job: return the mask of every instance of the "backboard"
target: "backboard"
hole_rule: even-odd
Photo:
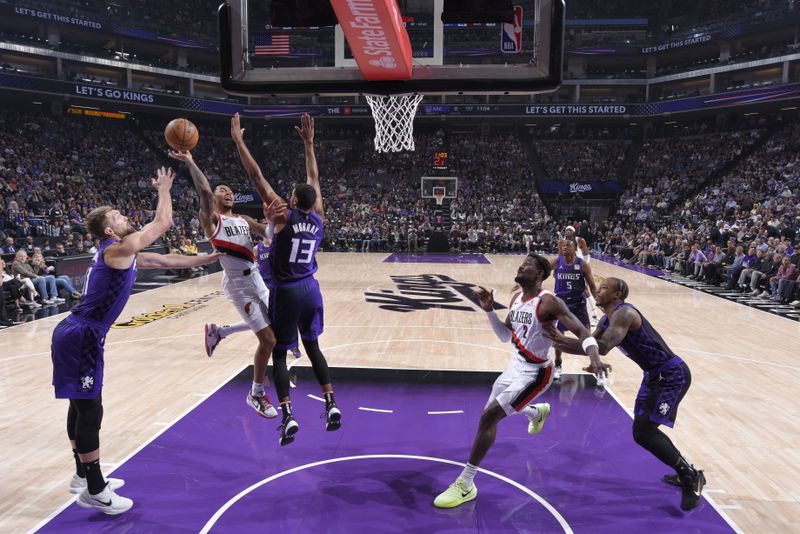
[[[228,93],[249,96],[308,95],[331,96],[365,94],[383,95],[410,94],[529,94],[554,90],[560,85],[562,68],[564,9],[563,0],[514,0],[514,23],[444,24],[441,18],[444,0],[397,0],[397,7],[410,42],[412,70],[408,78],[401,80],[366,80],[355,60],[341,25],[309,28],[275,27],[271,24],[270,0],[229,0],[219,8],[221,84]],[[365,11],[373,0],[348,0],[344,4]]]

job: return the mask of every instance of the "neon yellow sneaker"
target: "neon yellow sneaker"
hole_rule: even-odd
[[[454,483],[450,485],[448,489],[436,497],[434,501],[434,506],[438,508],[453,508],[472,500],[476,498],[477,494],[477,486],[473,483],[468,487],[462,478],[458,478]]]
[[[538,434],[541,430],[546,420],[551,412],[551,408],[549,403],[540,403],[533,405],[538,409],[539,413],[539,418],[530,420],[528,428],[528,434],[533,435]]]

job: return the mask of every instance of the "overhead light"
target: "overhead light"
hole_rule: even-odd
[[[791,106],[793,107],[788,107],[780,108],[781,112],[782,111],[796,110],[798,106]]]
[[[33,104],[37,105],[41,105],[43,103],[39,101],[32,101]]]
[[[666,121],[664,124],[666,125],[671,124],[676,124],[677,121]]]
[[[758,115],[760,113],[756,112],[748,112],[750,113],[745,113],[744,116]]]

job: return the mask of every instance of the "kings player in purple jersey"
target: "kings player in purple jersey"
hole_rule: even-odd
[[[154,219],[137,232],[121,212],[109,206],[96,207],[86,218],[87,230],[102,240],[88,270],[81,301],[55,328],[52,338],[51,355],[53,366],[53,382],[56,398],[68,398],[67,433],[72,446],[76,469],[69,488],[70,493],[78,493],[77,505],[86,508],[95,508],[112,515],[123,513],[133,505],[132,500],[115,494],[115,490],[125,483],[120,479],[104,479],[100,469],[99,454],[99,432],[103,413],[102,398],[105,336],[127,302],[135,281],[137,268],[187,269],[215,262],[221,254],[203,256],[163,255],[140,251],[162,236],[172,225],[172,210],[170,192],[174,177],[173,172],[162,167],[152,185],[158,190],[158,202]]]
[[[617,347],[643,370],[644,375],[634,406],[633,436],[635,441],[668,466],[675,469],[677,475],[665,475],[664,481],[682,488],[681,508],[686,511],[691,510],[700,503],[702,489],[706,482],[703,471],[695,469],[681,454],[672,442],[658,427],[662,424],[673,428],[679,404],[691,385],[691,373],[686,363],[669,348],[661,336],[636,308],[626,302],[629,292],[628,286],[622,279],[608,277],[599,287],[596,298],[597,304],[605,313],[593,334],[599,345],[599,353],[605,356],[612,348]],[[578,340],[566,338],[555,329],[549,329],[548,335],[559,350],[574,354],[584,354]],[[586,371],[595,372],[591,365]]]
[[[577,256],[578,245],[576,241],[568,239],[559,243],[560,253],[551,263],[555,279],[555,294],[564,301],[571,312],[581,323],[584,327],[589,328],[590,323],[587,308],[586,293],[588,288],[591,295],[596,295],[596,289],[591,269],[588,262]],[[561,350],[555,349],[555,356],[554,380],[560,380],[562,369],[562,363]],[[567,329],[560,321],[557,326],[559,332],[563,332]]]
[[[324,214],[318,169],[314,149],[314,119],[305,113],[301,118],[301,126],[294,128],[304,144],[307,179],[305,183],[297,183],[292,193],[286,224],[276,222],[274,230],[274,254],[272,258],[272,270],[277,286],[270,306],[274,311],[275,348],[273,352],[273,380],[280,402],[282,417],[280,444],[285,445],[294,441],[299,425],[293,416],[289,392],[290,381],[286,363],[287,349],[297,342],[298,329],[308,356],[325,398],[326,431],[337,430],[341,425],[341,413],[335,402],[327,362],[319,347],[318,338],[323,330],[323,302],[319,285],[313,274],[317,271],[316,253],[323,238],[323,220]],[[231,134],[248,175],[265,203],[274,201],[276,194],[245,145],[238,113],[231,121]]]

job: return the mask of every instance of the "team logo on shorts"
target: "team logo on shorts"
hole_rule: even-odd
[[[665,403],[661,403],[658,408],[661,415],[665,415],[669,412],[670,406],[669,404]]]
[[[85,390],[89,390],[93,388],[94,380],[95,379],[91,376],[88,375],[80,378],[81,382],[81,389]]]

